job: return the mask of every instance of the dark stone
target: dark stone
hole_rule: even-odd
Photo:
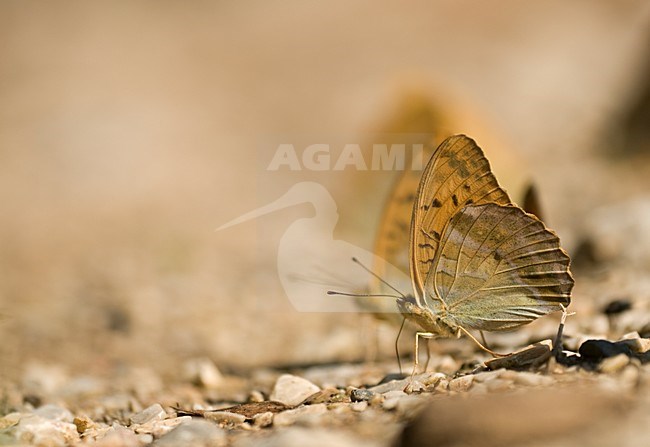
[[[580,347],[578,352],[583,359],[593,361],[599,361],[603,359],[621,354],[625,354],[631,357],[634,355],[628,346],[622,343],[611,342],[607,340],[586,340]]]
[[[372,391],[365,389],[353,389],[350,394],[350,398],[353,402],[368,401],[376,394]]]

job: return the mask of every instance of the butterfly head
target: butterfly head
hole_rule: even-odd
[[[450,322],[445,316],[437,314],[428,308],[420,306],[417,302],[414,296],[410,294],[397,299],[397,304],[400,311],[404,317],[415,323],[424,330],[443,337],[450,337],[457,336],[459,332],[458,327]]]

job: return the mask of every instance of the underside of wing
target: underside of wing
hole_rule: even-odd
[[[541,221],[517,207],[492,204],[466,206],[451,219],[442,236],[439,250],[434,260],[434,266],[426,281],[426,300],[439,300],[430,304],[455,323],[467,329],[495,331],[512,329],[532,321],[541,316],[560,309],[560,304],[568,306],[574,281],[569,271],[569,256],[560,248],[558,235],[547,229]]]
[[[492,203],[506,205],[511,203],[507,194],[498,184],[482,151],[473,140],[463,135],[457,135],[448,138],[437,148],[424,171],[418,190],[411,220],[410,255],[410,271],[416,293],[421,298],[423,294],[424,283],[431,269],[435,254],[445,226],[451,217],[466,205]]]

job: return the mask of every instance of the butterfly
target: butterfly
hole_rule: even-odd
[[[425,331],[418,334],[427,338],[437,336],[458,337],[464,333],[489,352],[469,331],[503,331],[517,328],[547,314],[569,305],[571,292],[574,282],[569,269],[570,259],[559,243],[559,238],[536,217],[513,204],[505,190],[500,187],[483,152],[473,140],[463,135],[455,135],[442,142],[434,152],[421,176],[417,191],[410,193],[404,189],[413,179],[397,185],[394,207],[403,207],[405,203],[413,203],[409,229],[408,260],[411,283],[414,294],[398,298],[396,304],[400,313]],[[399,243],[404,233],[393,231],[393,237],[387,237],[381,252],[396,260],[395,254],[406,252]],[[404,224],[398,219],[383,226],[404,229]]]

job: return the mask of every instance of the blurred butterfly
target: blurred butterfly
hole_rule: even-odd
[[[387,218],[393,213],[393,219],[383,222],[384,238],[378,240],[378,254],[399,266],[406,250],[400,244],[406,229],[398,211],[407,204],[413,204],[409,228],[408,261],[414,295],[397,299],[399,312],[426,332],[418,333],[422,337],[467,335],[487,351],[492,352],[475,339],[468,330],[499,331],[514,329],[569,304],[573,280],[569,270],[569,257],[560,247],[558,237],[537,218],[513,204],[507,194],[498,184],[483,153],[473,140],[463,135],[456,135],[445,140],[434,152],[421,177],[416,194],[407,190],[408,183],[413,183],[415,172],[399,183],[387,211]]]

